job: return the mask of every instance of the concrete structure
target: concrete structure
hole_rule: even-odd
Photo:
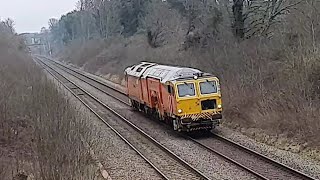
[[[45,34],[39,33],[23,33],[19,35],[24,38],[25,42],[25,43],[28,47],[31,52],[37,54],[47,55],[49,53],[50,49],[47,44],[48,44],[44,35]]]

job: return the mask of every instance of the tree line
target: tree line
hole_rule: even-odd
[[[166,40],[166,34],[173,33],[175,26],[172,22],[176,17],[186,21],[185,36],[185,47],[196,46],[205,46],[216,38],[219,32],[228,29],[238,40],[249,39],[253,37],[261,36],[268,37],[272,36],[273,28],[283,20],[283,16],[295,9],[298,5],[306,2],[299,0],[294,0],[290,1],[282,0],[235,0],[231,1],[219,0],[121,0],[117,1],[113,0],[79,0],[75,10],[63,16],[59,19],[49,19],[50,41],[57,47],[62,47],[75,40],[84,42],[92,39],[107,38],[116,36],[130,37],[138,33],[146,35],[151,46],[156,48],[163,45]]]

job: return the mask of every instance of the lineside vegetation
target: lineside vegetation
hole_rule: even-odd
[[[86,127],[83,119],[79,118],[75,108],[71,103],[67,101],[52,82],[48,80],[39,67],[33,62],[31,57],[25,52],[26,48],[22,39],[15,35],[13,27],[2,21],[0,23],[0,175],[1,179],[25,179],[29,178],[38,179],[95,179],[95,168],[88,151],[80,139],[80,135],[85,136]]]

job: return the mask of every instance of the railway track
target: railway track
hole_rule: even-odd
[[[150,136],[138,127],[133,124],[125,118],[85,90],[70,80],[57,70],[39,58],[37,58],[38,63],[45,69],[66,88],[106,125],[113,131],[140,156],[164,179],[210,179],[201,172],[193,167]]]
[[[289,180],[298,179],[302,179],[311,180],[316,179],[308,175],[267,157],[259,153],[241,145],[220,135],[214,133],[210,133],[207,138],[203,138],[196,139],[189,136],[188,138],[206,149],[215,153],[231,162],[256,175],[262,179],[271,180],[275,179],[280,180],[291,179]]]
[[[106,84],[106,83],[102,81],[97,79],[97,77],[94,77],[79,71],[73,68],[67,66],[59,62],[55,61],[50,61],[66,70],[67,71],[74,76],[75,76],[83,81],[87,83],[88,80],[95,83],[95,85],[94,83],[95,88],[99,88],[99,89],[104,91],[104,93],[108,93],[114,98],[120,101],[126,102],[128,104],[129,102],[125,92],[119,91],[120,90],[116,88]],[[109,91],[109,92],[106,90],[112,90],[111,92]],[[77,76],[78,75],[80,76]]]
[[[237,143],[223,137],[217,134],[210,134],[210,137],[206,138],[201,138],[197,139],[189,136],[184,136],[194,142],[205,149],[211,152],[220,156],[230,162],[238,166],[252,174],[261,179],[316,179],[308,175],[283,164],[265,156],[255,151],[249,149]],[[124,93],[113,87],[111,87],[107,84],[103,82],[72,68],[69,67],[59,62],[51,61],[66,71],[74,76],[96,88],[102,92],[129,106],[128,98],[126,97]]]

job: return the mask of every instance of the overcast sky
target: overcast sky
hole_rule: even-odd
[[[60,18],[64,14],[75,9],[76,3],[79,0],[0,0],[0,17],[2,20],[6,18],[12,18],[15,22],[15,28],[18,33],[27,32],[39,32],[42,27],[48,27],[48,20],[51,18]]]

